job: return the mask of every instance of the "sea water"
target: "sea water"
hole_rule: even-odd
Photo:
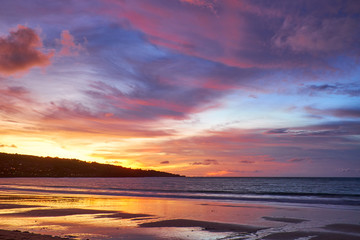
[[[0,191],[8,193],[45,193],[68,194],[85,195],[83,194],[102,195],[171,198],[198,199],[232,202],[276,203],[289,204],[309,204],[341,206],[360,206],[360,178],[242,178],[208,178],[204,177],[194,178],[181,177],[167,178],[159,178],[0,178]]]

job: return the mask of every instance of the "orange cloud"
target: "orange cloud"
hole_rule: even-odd
[[[223,170],[214,172],[209,172],[205,175],[210,176],[223,176],[229,174],[230,172]]]
[[[54,53],[52,52],[45,54],[38,49],[42,47],[42,42],[40,37],[33,29],[20,25],[19,25],[16,30],[10,31],[9,35],[5,37],[0,37],[0,73],[10,75],[20,71],[24,71],[29,69],[35,66],[45,66],[50,64],[50,60]]]

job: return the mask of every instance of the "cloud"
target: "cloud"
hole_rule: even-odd
[[[337,170],[343,173],[349,173],[353,172],[358,173],[360,172],[360,168],[356,169],[345,168],[341,168]]]
[[[357,107],[351,108],[344,108],[324,109],[319,109],[309,106],[308,106],[304,108],[307,112],[315,116],[323,117],[324,116],[331,116],[341,118],[347,118],[345,119],[354,118],[360,118],[360,108],[355,108]]]
[[[31,104],[33,103],[33,99],[29,96],[29,92],[26,88],[19,86],[8,86],[10,87],[2,88],[0,86],[0,113],[3,113],[13,115],[27,113],[28,110],[31,109]]]
[[[171,162],[167,161],[161,161],[160,164],[169,164]]]
[[[326,122],[321,124],[317,124],[299,127],[287,128],[286,132],[280,131],[280,136],[291,139],[295,139],[294,137],[318,136],[321,137],[321,136],[325,137],[329,136],[338,137],[344,137],[352,135],[360,135],[360,121],[333,121],[331,122]],[[310,111],[316,111],[317,115],[319,110],[322,114],[322,110],[310,109]],[[273,130],[267,130],[263,132],[268,135],[268,132],[273,132]],[[346,114],[354,114],[353,112]]]
[[[325,162],[329,159],[337,158],[337,154],[341,154],[345,150],[348,154],[343,161],[353,161],[359,153],[359,144],[358,139],[353,136],[360,135],[360,122],[345,122],[341,121],[330,123],[290,128],[285,132],[281,130],[282,134],[265,134],[272,129],[226,129],[219,131],[208,131],[207,135],[180,138],[175,140],[170,140],[159,143],[152,143],[152,147],[157,146],[157,153],[165,153],[166,158],[170,157],[175,160],[186,162],[186,159],[217,159],[218,165],[211,161],[195,161],[189,165],[214,165],[211,167],[221,170],[228,164],[237,164],[241,163],[248,168],[252,168],[253,165],[260,166],[252,163],[261,163],[262,167],[270,165],[275,168],[283,168],[288,167],[291,162],[309,159],[305,154],[313,154],[311,162],[318,162],[321,158]],[[153,152],[147,153],[151,156]],[[158,154],[153,157],[157,158]]]
[[[229,175],[227,174],[233,173],[225,170],[219,170],[221,171],[209,172],[205,175],[212,177],[219,176]]]
[[[240,163],[251,164],[255,162],[253,161],[245,160],[241,160],[243,161],[240,161]]]
[[[206,176],[212,177],[229,176],[239,176],[239,174],[243,175],[250,176],[256,175],[264,171],[258,170],[251,170],[247,171],[239,170],[218,170],[220,171],[208,172],[207,171]]]
[[[61,37],[60,42],[62,46],[62,48],[59,53],[60,55],[65,56],[77,56],[80,52],[84,50],[84,48],[80,43],[76,44],[74,41],[74,37],[72,36],[68,30],[63,30],[61,34]]]
[[[292,158],[287,161],[289,162],[294,163],[308,161],[310,160],[307,158]]]
[[[5,37],[0,37],[0,73],[8,75],[27,70],[33,67],[38,66],[42,67],[50,64],[50,60],[53,55],[53,52],[48,53],[44,53],[39,50],[42,46],[42,42],[40,36],[32,29],[22,25],[18,25],[18,27],[14,30],[10,31],[9,35]]]
[[[352,19],[348,17],[317,18],[313,16],[304,17],[297,16],[295,17],[287,17],[277,35],[273,39],[276,46],[281,47],[288,47],[292,50],[298,52],[304,51],[309,52],[327,52],[325,53],[333,52],[354,50],[358,51],[357,40],[356,36],[360,33],[356,26],[359,24],[358,19]]]
[[[213,12],[216,13],[215,7],[217,0],[179,0],[182,2],[195,5],[196,6],[205,7],[209,9]]]
[[[305,86],[299,90],[299,93],[306,94],[307,94],[311,96],[316,96],[320,94],[324,94],[341,95],[346,95],[354,97],[359,96],[360,96],[360,84],[353,82],[351,83],[346,83],[320,84],[316,85],[314,84]]]
[[[0,144],[0,148],[17,148],[17,146],[13,144],[9,145],[4,144]]]
[[[277,134],[288,133],[288,128],[280,128],[278,129],[272,129],[265,132],[267,134]]]
[[[221,105],[216,102],[218,96],[221,96],[223,93],[213,90],[206,89],[199,87],[178,86],[157,80],[162,78],[174,80],[167,76],[160,75],[152,78],[153,72],[148,75],[143,75],[142,81],[138,82],[139,86],[132,87],[132,91],[128,92],[123,91],[119,88],[115,87],[103,82],[96,82],[90,85],[90,89],[84,93],[92,99],[96,99],[97,104],[101,105],[101,110],[107,109],[107,111],[112,112],[117,116],[129,120],[135,120],[152,121],[160,119],[186,119],[190,114],[200,112],[213,108],[217,108]],[[141,72],[145,70],[142,68]]]
[[[194,162],[190,164],[192,165],[217,165],[220,163],[216,160],[212,159],[206,159],[201,162]]]
[[[130,138],[139,137],[147,138],[165,136],[170,136],[174,134],[173,130],[157,128],[144,122],[137,121],[124,119],[120,117],[105,111],[102,111],[90,105],[85,105],[81,103],[77,103],[63,100],[65,101],[54,103],[56,102],[51,102],[47,109],[41,112],[42,118],[40,122],[38,123],[44,131],[71,132],[75,134],[87,134],[99,136],[113,136]]]
[[[254,46],[258,41],[252,41],[256,37],[263,37],[252,33],[244,32],[246,23],[252,24],[252,19],[246,19],[245,15],[240,14],[241,10],[237,11],[237,4],[242,6],[246,4],[238,4],[234,1],[217,1],[216,8],[212,2],[206,1],[185,1],[192,4],[184,4],[184,1],[168,1],[159,0],[148,2],[126,2],[112,1],[121,10],[121,14],[117,11],[108,11],[105,13],[114,15],[121,20],[126,19],[134,30],[138,30],[144,33],[149,42],[163,48],[183,54],[235,67],[246,68],[271,64],[270,62],[265,63],[255,60],[261,60],[265,58],[251,51],[255,49],[258,51],[258,46]],[[248,60],[247,56],[257,58]],[[255,28],[248,27],[247,30],[254,30]],[[199,6],[206,6],[204,7],[194,7],[194,5]],[[212,8],[212,12],[207,10]],[[218,9],[222,11],[218,13]]]
[[[360,33],[357,27],[359,20],[358,15],[349,13],[351,8],[357,5],[356,1],[322,1],[318,4],[310,4],[305,1],[242,1],[224,0],[220,1],[188,0],[173,1],[161,0],[135,2],[131,1],[112,1],[107,2],[114,4],[114,8],[119,10],[102,9],[100,13],[117,18],[119,22],[134,30],[142,32],[149,42],[164,49],[169,49],[170,51],[238,68],[281,69],[312,67],[328,67],[325,60],[329,55],[341,53],[353,55],[359,52],[360,48],[357,43]],[[347,12],[347,18],[342,12]]]

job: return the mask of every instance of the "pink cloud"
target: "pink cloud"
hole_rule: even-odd
[[[125,18],[131,23],[132,27],[145,33],[148,39],[151,43],[171,49],[185,54],[223,63],[230,66],[246,67],[253,67],[256,62],[249,62],[241,59],[235,54],[237,50],[246,49],[244,45],[250,36],[245,32],[246,20],[236,9],[232,7],[232,1],[228,1],[223,3],[221,14],[214,14],[214,12],[208,10],[208,7],[213,8],[214,5],[206,1],[189,1],[179,3],[175,1],[167,2],[164,4],[160,1],[145,1],[141,2],[133,1],[125,2],[113,1],[114,4],[119,5],[121,12],[107,11],[107,14],[115,15],[119,19]],[[193,5],[202,6],[207,6],[204,8],[194,7]]]
[[[114,5],[114,9],[101,9],[101,13],[114,17],[124,26],[143,32],[145,37],[153,44],[185,55],[192,56],[220,63],[228,66],[242,68],[294,68],[307,66],[318,67],[326,67],[323,58],[334,52],[346,52],[350,49],[358,48],[356,43],[359,33],[357,29],[358,21],[356,17],[344,17],[339,13],[339,9],[345,9],[349,4],[345,2],[335,6],[331,4],[321,4],[328,7],[320,9],[317,5],[279,1],[269,2],[263,2],[228,0],[217,1],[193,0],[185,0],[169,1],[165,0],[147,1],[120,1],[108,0],[107,2]],[[308,14],[304,14],[299,10],[302,4]],[[314,52],[319,53],[314,58]]]
[[[213,159],[205,159],[205,160],[197,162],[194,162],[190,164],[192,165],[219,165],[219,162],[217,160]]]
[[[182,2],[194,5],[196,6],[205,7],[209,9],[215,13],[216,13],[215,7],[217,0],[179,0]]]
[[[154,94],[151,92],[144,94],[139,94],[136,92],[133,94],[126,94],[114,87],[102,82],[95,82],[90,86],[94,89],[87,92],[88,95],[99,100],[99,102],[103,101],[103,105],[101,109],[110,108],[114,110],[119,114],[121,114],[123,119],[128,119],[139,120],[141,119],[146,122],[161,118],[166,119],[187,119],[188,114],[200,112],[210,109],[219,108],[222,103],[209,103],[207,97],[211,95],[200,88],[199,95],[195,95],[193,91],[191,95],[184,94],[186,93],[177,90],[181,88],[174,88],[170,90],[167,96]]]
[[[50,64],[50,60],[53,55],[53,52],[48,53],[44,53],[39,50],[42,46],[42,42],[40,36],[32,29],[25,26],[20,25],[14,30],[10,31],[9,35],[4,37],[0,37],[0,73],[8,75],[27,70],[33,67],[38,66],[42,67]]]
[[[26,112],[27,109],[29,109],[31,103],[34,101],[30,98],[28,90],[22,87],[8,87],[6,88],[0,88],[0,113],[11,114],[18,114]]]
[[[61,34],[61,37],[60,42],[62,46],[62,48],[59,53],[60,55],[65,56],[75,56],[79,54],[80,52],[84,50],[84,48],[80,43],[76,44],[73,37],[68,30],[63,30]]]
[[[251,164],[255,163],[254,162],[254,161],[247,160],[244,160],[240,161],[240,163]]]
[[[140,125],[136,124],[137,121],[118,118],[107,113],[101,113],[94,111],[87,107],[79,103],[75,103],[64,101],[60,103],[51,103],[49,107],[44,111],[42,120],[37,123],[42,127],[43,131],[52,132],[61,132],[65,135],[81,136],[85,134],[104,136],[118,136],[129,138],[133,138],[140,137],[147,138],[163,136],[170,136],[174,134],[174,131],[157,129],[151,127],[144,122]]]

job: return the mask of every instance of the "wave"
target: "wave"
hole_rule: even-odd
[[[215,191],[179,190],[149,189],[139,189],[117,188],[112,187],[108,188],[87,187],[71,186],[72,187],[59,185],[55,186],[47,186],[19,185],[15,184],[7,185],[0,185],[0,191],[7,192],[28,192],[47,193],[62,194],[91,195],[125,196],[132,197],[144,197],[167,198],[195,199],[202,200],[226,201],[237,202],[255,202],[301,204],[335,205],[354,206],[360,206],[360,194],[342,194],[322,193],[318,194],[309,192],[310,193],[298,192],[268,192],[264,191],[260,192],[256,192],[246,191],[242,192],[238,191]]]

